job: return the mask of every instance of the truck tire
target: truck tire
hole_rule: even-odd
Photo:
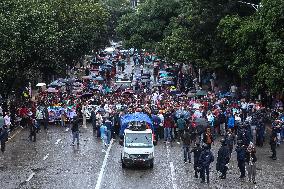
[[[126,166],[122,161],[122,168],[125,169],[126,167]]]
[[[153,169],[154,165],[154,162],[152,162],[151,164],[150,162],[149,168],[152,169]]]

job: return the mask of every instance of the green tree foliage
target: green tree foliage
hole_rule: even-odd
[[[108,34],[109,38],[116,39],[117,39],[117,35],[115,31],[115,29],[118,25],[118,21],[122,16],[132,12],[135,10],[131,7],[130,0],[100,0],[100,2],[103,6],[109,13],[110,14],[110,18],[107,25],[108,27]]]
[[[179,5],[178,1],[168,0],[162,0],[164,1],[156,0],[147,0],[138,7],[137,11],[123,15],[119,22],[117,29],[116,29],[118,33],[123,39],[126,47],[145,48],[149,50],[154,50],[158,42],[162,41],[164,35],[164,31],[170,22],[170,19],[178,14],[177,12]]]
[[[235,13],[236,1],[228,0],[218,0],[214,1],[206,0],[196,1],[198,0],[179,0],[180,5],[179,15],[171,20],[172,21],[168,28],[164,39],[158,49],[163,55],[175,61],[194,61],[199,67],[212,68],[217,68],[221,66],[220,62],[226,60],[224,56],[220,57],[220,51],[224,50],[223,41],[219,40],[217,34],[217,27],[221,19],[226,15]]]
[[[209,70],[224,70],[223,72],[233,73],[232,77],[239,78],[256,91],[261,91],[268,90],[272,92],[283,91],[284,81],[283,73],[284,59],[283,55],[284,49],[283,41],[284,33],[283,29],[284,17],[284,0],[247,0],[241,2],[237,0],[194,0],[162,1],[148,0],[138,8],[137,12],[124,15],[120,21],[117,30],[124,40],[128,47],[145,48],[148,50],[155,50],[161,55],[174,62],[190,62],[199,67]],[[251,3],[256,5],[261,4],[257,11],[256,7],[246,3]]]
[[[263,0],[262,5],[254,15],[242,18],[237,16],[228,16],[223,19],[222,20],[219,25],[220,36],[225,40],[226,44],[233,50],[231,63],[228,68],[235,71],[239,74],[239,76],[247,81],[249,85],[254,86],[254,91],[264,91],[279,92],[283,91],[284,81],[284,71],[283,73],[284,65],[283,61],[284,59],[284,48],[283,43],[284,33],[284,29],[283,25],[284,21],[284,4],[276,0]]]
[[[21,84],[27,79],[31,80],[37,78],[36,74],[42,74],[45,76],[56,74],[64,74],[66,70],[66,65],[73,65],[73,63],[92,50],[100,47],[105,44],[108,14],[106,10],[99,5],[96,0],[86,0],[82,1],[72,0],[67,1],[61,0],[46,1],[44,0],[2,0],[0,3],[0,34],[1,38],[0,49],[0,79],[1,83],[0,89],[2,94],[7,92]]]

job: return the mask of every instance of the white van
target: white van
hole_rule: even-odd
[[[147,129],[139,130],[129,128],[124,130],[124,134],[123,138],[120,142],[120,143],[123,147],[121,155],[122,168],[124,168],[127,166],[141,165],[146,166],[153,168],[154,164],[154,146],[156,143],[154,142],[152,130],[151,129]]]

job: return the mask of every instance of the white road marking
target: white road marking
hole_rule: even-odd
[[[171,173],[171,177],[173,188],[173,189],[177,189],[176,181],[175,176],[175,169],[173,163],[174,162],[170,162]]]
[[[170,150],[168,145],[166,145],[167,155],[167,161],[168,161],[170,166],[171,176],[172,185],[173,189],[177,189],[176,179],[175,170],[173,163],[174,162],[169,162],[170,156]]]
[[[8,140],[12,140],[18,133],[22,131],[22,128],[20,128],[15,134],[8,138]]]
[[[46,160],[48,158],[49,154],[45,155],[47,156],[44,156],[43,160]]]
[[[57,145],[62,139],[58,139],[55,144]]]
[[[28,182],[32,179],[35,174],[34,172],[32,173],[31,174],[26,181],[27,182]]]
[[[95,189],[100,189],[103,175],[107,162],[109,155],[109,153],[113,143],[113,138],[110,142],[110,143],[105,155],[102,166],[100,170],[99,176],[97,181]]]

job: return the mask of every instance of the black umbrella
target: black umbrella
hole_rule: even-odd
[[[100,77],[93,78],[93,80],[98,81],[104,81],[104,78],[103,78],[99,76]]]
[[[82,98],[88,98],[93,96],[93,93],[85,93],[80,96]]]

